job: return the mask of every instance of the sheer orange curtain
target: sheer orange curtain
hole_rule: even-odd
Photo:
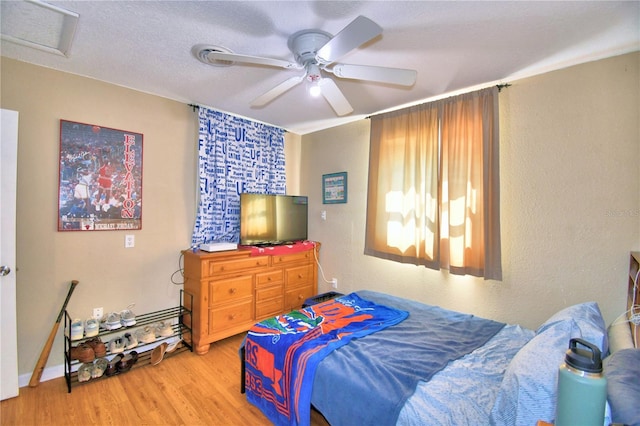
[[[371,138],[365,254],[406,263],[422,264],[437,268],[439,255],[438,172],[438,112],[436,107],[422,105],[371,118]]]
[[[365,254],[406,263],[420,264],[435,269],[449,269],[451,273],[481,276],[490,279],[501,279],[500,227],[499,222],[498,117],[497,91],[496,87],[373,117],[372,116]]]

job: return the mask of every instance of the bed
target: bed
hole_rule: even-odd
[[[243,374],[249,402],[257,406],[276,424],[309,424],[309,407],[314,406],[331,425],[485,425],[534,425],[539,421],[553,422],[555,412],[557,371],[571,338],[579,337],[597,345],[604,355],[609,353],[609,334],[597,304],[592,302],[571,306],[556,313],[535,330],[500,323],[373,291],[361,291],[300,310],[306,319],[317,319],[326,307],[340,303],[348,305],[369,304],[408,314],[402,319],[380,320],[371,332],[337,330],[334,346],[318,344],[313,351],[323,352],[320,360],[303,374],[292,356],[282,355],[282,363],[278,364],[278,354],[257,353],[254,347],[270,343],[257,340],[256,333],[276,344],[287,338],[286,327],[299,330],[309,326],[298,318],[293,322],[277,317],[277,338],[264,329],[251,330],[245,340],[252,355],[244,355]],[[617,359],[613,354],[610,371],[622,385],[618,400],[627,401],[640,371],[639,349],[632,349],[628,324],[622,323],[615,328],[617,336],[611,348],[626,355]],[[608,421],[624,410],[610,402],[606,415]],[[269,359],[268,375],[252,368],[257,364],[264,363]],[[640,423],[640,415],[632,408],[628,424]],[[290,409],[282,415],[272,411],[275,402]],[[288,394],[289,402],[275,401],[278,393]],[[279,388],[270,394],[267,390],[270,380]],[[314,345],[313,339],[308,340],[304,329],[305,342],[293,345]],[[367,309],[357,309],[352,315],[362,314]],[[630,340],[625,340],[625,330]]]

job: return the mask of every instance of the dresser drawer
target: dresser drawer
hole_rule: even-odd
[[[242,259],[225,261],[207,260],[207,270],[209,276],[248,270],[255,268],[263,268],[269,266],[269,256],[256,256]]]
[[[281,293],[280,296],[276,298],[263,302],[256,302],[256,318],[258,321],[265,318],[274,316],[282,313],[283,309],[283,297]]]
[[[272,258],[273,265],[285,265],[289,263],[303,262],[307,262],[311,263],[313,256],[313,250],[306,251],[292,254],[282,255],[273,255]]]
[[[241,323],[253,320],[253,303],[252,299],[246,299],[246,300],[219,308],[211,309],[209,312],[209,333],[211,334],[222,331],[235,326]]]
[[[310,284],[313,276],[313,265],[307,265],[303,266],[285,269],[285,285],[287,289],[304,285]]]
[[[269,286],[265,286],[256,289],[256,302],[260,302],[277,297],[283,297],[283,284],[281,283]]]
[[[285,311],[289,311],[293,310],[300,309],[305,301],[306,300],[314,296],[315,292],[313,286],[306,286],[286,291],[285,296]]]
[[[256,286],[259,287],[273,284],[277,283],[281,283],[283,279],[283,271],[280,269],[268,272],[256,274]]]
[[[253,288],[252,284],[253,280],[251,275],[242,276],[224,280],[212,281],[214,280],[209,281],[209,306],[210,306],[246,297],[252,298]]]

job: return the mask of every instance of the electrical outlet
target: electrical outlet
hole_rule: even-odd
[[[332,282],[332,287],[333,289],[337,289],[338,287],[338,279],[336,278],[332,278],[331,284]]]
[[[98,307],[100,308],[94,308],[93,311],[93,318],[99,320],[102,318],[103,314],[103,307]]]
[[[135,245],[135,236],[133,235],[125,235],[125,248],[133,248]]]

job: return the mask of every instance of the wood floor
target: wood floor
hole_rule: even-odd
[[[4,426],[17,425],[218,425],[271,425],[270,421],[256,408],[247,402],[244,394],[240,393],[240,366],[237,352],[244,335],[237,335],[213,344],[207,354],[202,356],[186,352],[164,360],[156,366],[141,367],[120,375],[76,386],[68,393],[64,377],[48,381],[34,388],[26,387],[20,388],[20,396],[0,402],[0,424]],[[329,425],[320,414],[312,410],[311,425],[324,426]]]

